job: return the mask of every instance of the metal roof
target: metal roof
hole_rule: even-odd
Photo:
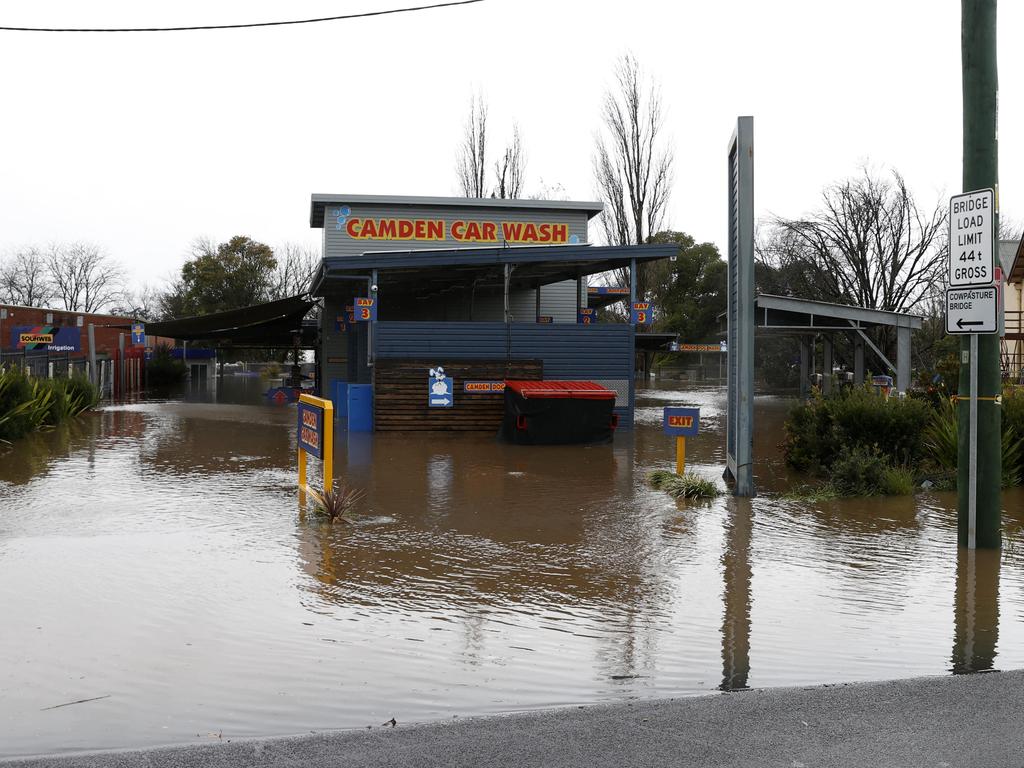
[[[923,317],[917,315],[865,308],[828,302],[759,293],[755,298],[755,317],[758,329],[784,331],[788,333],[815,333],[827,330],[849,330],[856,327],[878,326],[907,327],[920,330]]]
[[[392,207],[425,207],[478,208],[502,210],[530,210],[585,211],[590,219],[603,211],[603,203],[592,201],[569,201],[522,199],[474,198],[459,197],[374,195],[356,195],[313,193],[311,197],[310,228],[323,228],[326,206],[348,204],[381,205]]]
[[[1008,264],[1004,263],[1003,265],[1006,272],[1006,280],[1010,283],[1020,283],[1024,282],[1024,237],[1018,241],[1010,240],[1005,240],[1000,242],[1000,257],[1005,253],[1008,257]]]
[[[323,295],[324,282],[349,282],[355,277],[369,277],[371,270],[377,269],[379,286],[418,292],[475,285],[503,285],[505,264],[516,266],[509,285],[513,288],[531,288],[629,266],[631,259],[644,262],[667,258],[678,254],[678,245],[659,245],[594,247],[581,245],[472,248],[368,252],[358,256],[330,257],[324,259],[311,284],[310,293],[316,296]]]

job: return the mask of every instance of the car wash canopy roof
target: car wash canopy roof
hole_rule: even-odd
[[[679,251],[676,245],[617,246],[599,247],[580,245],[533,247],[495,247],[394,251],[368,251],[358,256],[325,258],[312,283],[312,295],[319,295],[341,285],[351,286],[352,277],[369,277],[373,269],[378,271],[377,283],[381,291],[400,293],[432,293],[472,286],[480,288],[504,286],[506,264],[510,269],[509,290],[526,289],[630,266],[634,258],[638,263],[671,257]]]

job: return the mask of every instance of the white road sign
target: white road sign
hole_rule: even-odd
[[[950,201],[949,274],[948,285],[952,287],[991,285],[994,281],[993,238],[994,194],[992,189],[983,189],[951,197]]]
[[[977,288],[951,288],[946,290],[946,332],[950,334],[990,334],[998,332],[998,301],[997,288],[992,286]]]

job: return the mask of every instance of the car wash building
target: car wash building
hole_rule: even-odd
[[[634,401],[634,326],[624,323],[600,323],[588,306],[588,281],[597,274],[625,268],[634,278],[638,264],[675,255],[676,247],[658,245],[601,247],[590,244],[590,223],[603,207],[598,202],[313,194],[310,215],[310,227],[323,229],[323,259],[310,287],[311,295],[322,298],[319,387],[333,401],[351,430],[498,430],[503,418],[504,381],[591,381],[615,392],[614,412],[620,428],[631,427]]]

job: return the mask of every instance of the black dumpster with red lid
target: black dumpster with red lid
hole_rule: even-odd
[[[614,391],[592,381],[534,381],[508,380],[504,389],[505,409],[500,437],[510,442],[520,444],[575,444],[610,441],[618,420],[613,412],[616,395]]]

